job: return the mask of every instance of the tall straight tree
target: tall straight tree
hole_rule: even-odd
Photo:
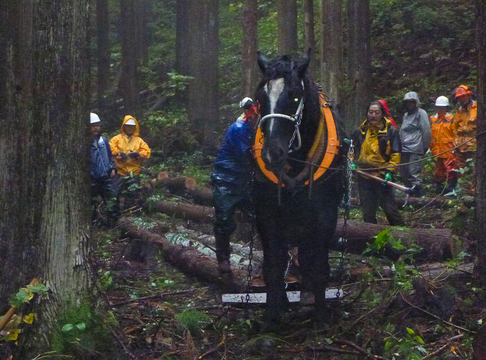
[[[189,28],[190,20],[189,16],[190,4],[190,0],[178,0],[176,4],[176,70],[180,73],[178,74],[188,75],[189,71],[189,49],[190,51],[189,42],[191,38]]]
[[[188,92],[188,116],[192,125],[192,129],[197,136],[200,143],[205,146],[212,147],[215,145],[215,137],[211,135],[219,116],[218,95],[218,69],[219,33],[218,10],[218,0],[200,0],[189,2],[189,24],[187,36],[189,40],[189,63],[187,64],[189,68],[188,75],[194,78],[189,81]]]
[[[370,37],[370,19],[369,0],[354,0],[348,2],[347,20],[348,28],[348,46],[347,53],[348,67],[347,71],[349,84],[351,89],[347,103],[346,112],[346,129],[350,131],[359,125],[365,117],[365,110],[371,100],[371,60]]]
[[[341,100],[339,92],[339,88],[342,83],[343,77],[342,58],[343,60],[342,47],[342,26],[341,21],[342,7],[341,0],[321,0],[320,16],[321,22],[320,32],[321,34],[321,83],[324,93],[328,95],[335,104],[339,104]]]
[[[139,97],[138,79],[139,49],[139,36],[137,24],[137,17],[135,16],[138,12],[139,7],[136,0],[120,0],[120,21],[119,21],[121,40],[121,77],[119,87],[119,92],[123,98],[125,115],[129,114],[136,117],[141,113]]]
[[[297,0],[277,0],[277,10],[278,32],[278,52],[281,54],[286,54],[295,55],[298,51],[297,11]]]
[[[304,22],[304,49],[306,50],[310,48],[316,52],[315,45],[316,47],[315,34],[315,27],[314,23],[315,19],[314,12],[314,4],[313,0],[303,0]],[[314,75],[316,66],[316,61],[312,61],[309,68],[310,72]]]
[[[99,108],[103,108],[105,97],[107,93],[110,73],[110,61],[109,38],[109,31],[110,27],[109,16],[108,0],[96,0],[96,21],[97,27],[96,31],[97,43],[97,83],[98,105]]]
[[[88,116],[87,60],[88,48],[88,0],[0,0],[2,18],[0,35],[3,48],[0,69],[2,80],[0,87],[0,105],[3,111],[0,123],[5,130],[0,133],[0,163],[2,167],[0,178],[1,203],[0,208],[0,303],[4,305],[7,297],[36,277],[51,288],[52,294],[35,308],[36,318],[31,333],[22,335],[23,342],[15,359],[31,359],[49,349],[52,332],[61,316],[68,311],[74,311],[89,283],[85,259],[89,218],[89,199],[84,195],[89,192],[88,134],[87,130]]]
[[[243,30],[242,59],[243,76],[242,79],[242,96],[251,96],[256,86],[258,79],[257,56],[257,12],[258,0],[245,0],[243,4]]]
[[[479,287],[486,287],[486,139],[485,135],[486,131],[486,0],[476,0],[476,9],[477,13],[476,20],[476,31],[478,58],[478,92],[477,96],[478,104],[478,117],[477,130],[480,135],[477,140],[478,143],[476,165],[477,185],[476,196],[477,242],[478,240],[477,253],[475,263],[475,278]]]

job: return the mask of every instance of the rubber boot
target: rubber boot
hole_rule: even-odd
[[[231,253],[230,244],[230,235],[222,233],[215,233],[216,247],[216,255],[218,263],[218,270],[221,275],[231,273],[231,268],[230,257]]]

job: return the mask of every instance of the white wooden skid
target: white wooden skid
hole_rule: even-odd
[[[246,299],[247,293],[238,293],[234,294],[222,294],[222,303],[246,303],[247,301]],[[248,303],[266,303],[267,293],[249,293],[249,299]],[[300,291],[287,291],[287,296],[290,302],[300,302]],[[331,299],[337,298],[336,294],[339,289],[327,289],[326,292],[326,298]],[[342,289],[340,297],[344,296]]]

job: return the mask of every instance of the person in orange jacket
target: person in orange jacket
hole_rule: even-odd
[[[460,169],[466,167],[467,159],[475,159],[475,155],[477,144],[475,137],[476,136],[477,116],[477,102],[472,99],[472,93],[466,85],[461,85],[455,90],[456,94],[455,96],[461,107],[457,110],[454,122],[454,146],[460,146],[456,151],[457,164]],[[470,141],[464,144],[468,139]]]
[[[139,176],[141,172],[142,160],[150,158],[151,151],[148,145],[139,137],[140,129],[138,121],[132,115],[126,115],[123,121],[121,129],[121,134],[117,135],[110,140],[110,145],[115,161],[117,172],[114,182],[120,196],[125,196],[125,209],[129,209],[133,207],[139,196],[140,184]]]
[[[457,183],[456,160],[452,150],[454,138],[454,115],[448,112],[449,104],[448,98],[444,96],[439,96],[435,103],[437,114],[430,116],[432,139],[430,148],[434,156],[437,156],[434,177],[436,188],[439,193],[449,193],[453,191]],[[444,182],[446,182],[446,188],[442,187]]]
[[[458,147],[455,151],[458,169],[470,168],[467,173],[475,174],[475,167],[477,143],[476,139],[477,115],[477,102],[472,99],[472,91],[465,85],[461,85],[455,89],[455,97],[459,103],[460,106],[456,113],[454,123],[454,147]],[[463,189],[472,196],[475,188],[475,177],[472,184],[464,184]],[[462,173],[458,176],[462,176],[465,173]]]

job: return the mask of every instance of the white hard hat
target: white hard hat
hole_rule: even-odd
[[[136,125],[136,123],[134,119],[130,119],[126,121],[124,125]]]
[[[101,121],[98,115],[94,113],[90,113],[90,124],[98,123],[101,122]]]
[[[449,106],[449,101],[447,97],[444,96],[440,96],[436,99],[435,106]]]
[[[239,103],[240,108],[242,108],[246,110],[250,108],[253,104],[253,100],[251,98],[247,97],[244,98],[244,99],[240,101],[240,105]]]

